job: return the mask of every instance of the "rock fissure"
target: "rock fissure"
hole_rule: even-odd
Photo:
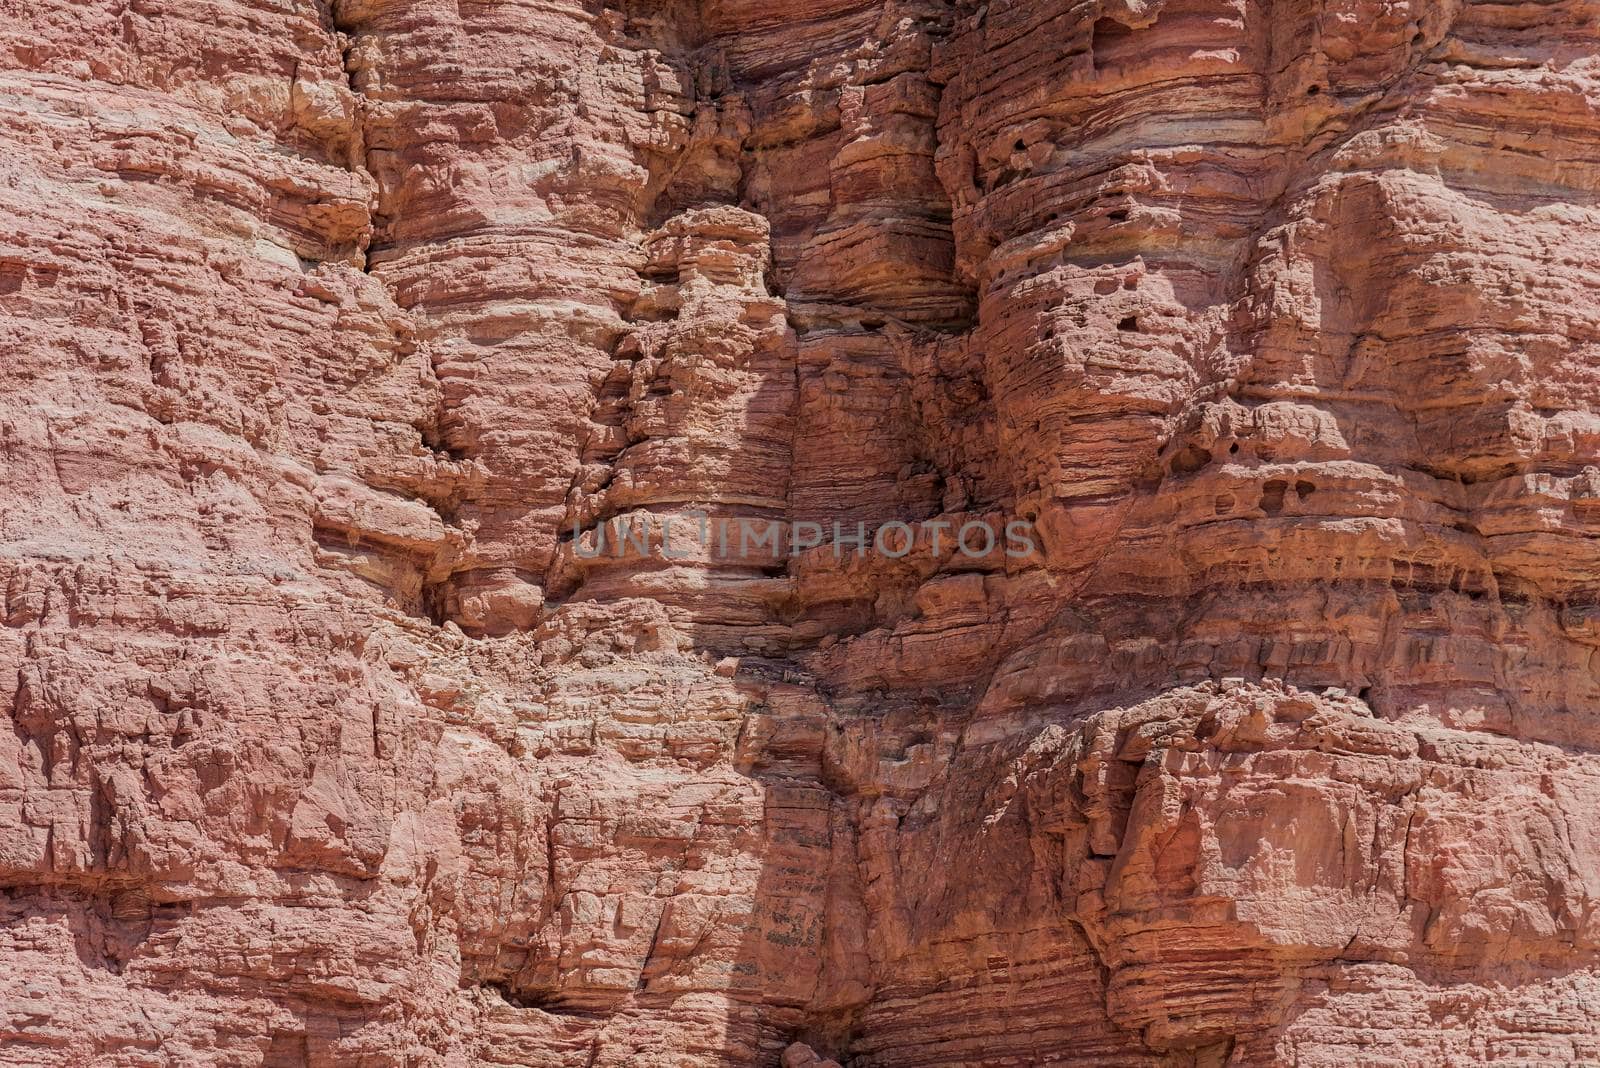
[[[1596,1060],[1595,835],[1597,723],[1595,280],[1600,124],[1582,102],[1600,74],[1592,5],[1281,6],[719,0],[615,5],[179,2],[122,12],[49,0],[0,26],[0,331],[16,364],[0,392],[0,677],[13,685],[0,765],[0,1044],[24,1064],[503,1065],[1318,1064]],[[665,527],[699,514],[793,529],[1027,520],[1037,543],[1024,559],[972,558],[917,532],[904,555],[709,547],[667,558]],[[617,555],[585,554],[598,523],[637,523],[643,544]]]

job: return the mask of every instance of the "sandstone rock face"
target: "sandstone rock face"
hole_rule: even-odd
[[[864,0],[2,0],[0,50],[0,707],[0,1064],[66,1066],[1278,1065],[1600,1064],[1600,5],[1592,1]],[[921,530],[904,554],[857,553],[834,530],[1027,523],[1034,552],[969,556]],[[702,540],[669,555],[671,526],[771,530],[754,554]]]

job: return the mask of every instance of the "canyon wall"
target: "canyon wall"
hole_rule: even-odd
[[[1600,2],[1518,0],[0,0],[0,707],[0,1064],[48,1066],[785,1066],[1600,1064]],[[771,551],[661,551],[671,523],[772,524]],[[969,556],[936,534],[972,523],[1029,525],[1034,552]],[[834,534],[915,523],[908,553],[857,552]],[[617,523],[642,532],[623,552],[592,551]],[[808,523],[824,542],[787,552]]]

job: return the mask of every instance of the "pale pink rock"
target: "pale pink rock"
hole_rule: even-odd
[[[53,1066],[383,1066],[1577,1064],[1600,1063],[1600,214],[1600,11],[1593,2],[1285,5],[940,0],[571,4],[37,0],[0,16],[0,624],[0,1061]],[[798,530],[927,523],[901,558],[780,549]],[[1038,536],[1030,553],[964,557],[949,532],[1023,519]],[[705,539],[668,558],[663,547],[698,524],[770,523],[780,539],[750,552]],[[640,532],[623,553],[591,554],[610,521]]]

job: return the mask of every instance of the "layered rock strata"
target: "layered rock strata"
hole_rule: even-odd
[[[0,459],[0,848],[0,1063],[21,1065],[672,1066],[1583,1064],[1600,1057],[1600,73],[1600,7],[1591,1],[1278,4],[1208,0],[809,1],[39,0],[0,6]],[[976,523],[1034,531],[1034,552],[970,554],[928,532]],[[838,537],[899,522],[916,532],[906,553],[861,552]],[[770,529],[754,552],[701,536],[668,553],[671,529]]]

